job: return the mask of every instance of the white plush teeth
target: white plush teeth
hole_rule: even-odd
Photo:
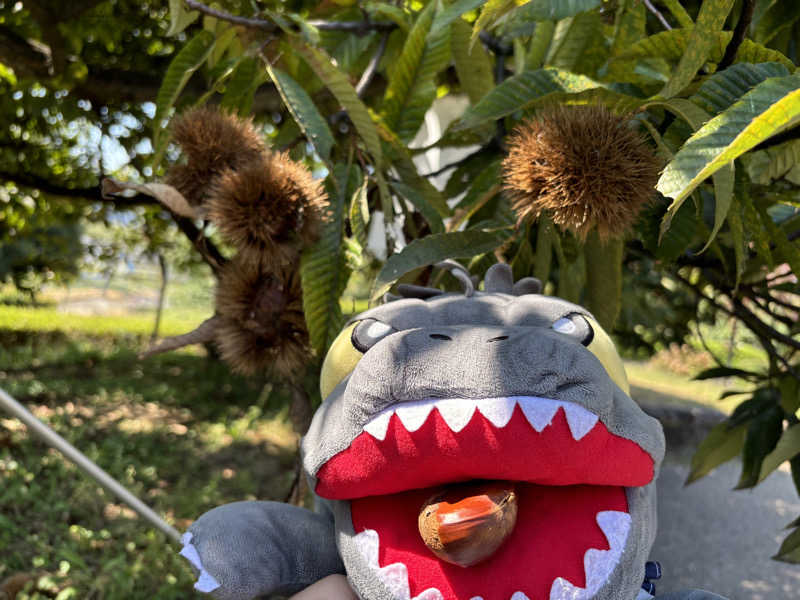
[[[378,569],[377,575],[390,591],[394,600],[410,600],[410,593],[407,568],[405,564],[397,562]]]
[[[431,400],[423,400],[421,401],[405,402],[398,405],[395,409],[396,414],[400,419],[407,431],[412,432],[417,430],[424,424],[433,408],[435,403]]]
[[[511,595],[510,600],[530,600],[528,596],[525,594],[519,591],[518,591]]]
[[[598,415],[574,403],[530,396],[517,396],[480,399],[440,399],[432,398],[395,404],[378,413],[362,429],[380,441],[385,439],[391,417],[395,413],[407,431],[414,432],[421,428],[435,408],[452,431],[458,432],[468,425],[476,409],[497,428],[504,428],[512,418],[515,407],[518,404],[532,428],[540,434],[549,425],[560,408],[564,409],[568,425],[573,438],[578,441],[588,434],[599,421]]]
[[[364,426],[364,430],[375,438],[382,441],[385,439],[390,419],[395,412],[391,410],[385,410],[374,417]]]
[[[485,418],[489,420],[495,427],[502,428],[506,426],[510,420],[512,416],[517,403],[515,398],[503,397],[497,398],[490,398],[476,402],[477,408]]]
[[[563,407],[565,411],[568,424],[572,435],[575,440],[579,440],[587,434],[595,425],[599,421],[599,416],[576,404],[570,403],[563,403]]]
[[[375,569],[379,569],[378,555],[379,557],[379,539],[377,531],[368,529],[361,532],[353,537],[354,541],[359,551],[369,566]]]
[[[608,550],[591,549],[587,550],[584,556],[584,566],[586,583],[586,587],[579,587],[560,577],[556,578],[551,587],[550,600],[588,600],[594,597],[600,589],[607,581],[619,561],[624,549],[630,529],[631,519],[630,514],[619,511],[602,511],[597,514],[596,519],[610,546]]]
[[[205,593],[209,593],[215,590],[222,585],[204,569],[198,552],[195,546],[191,542],[194,535],[190,532],[185,532],[180,540],[183,546],[179,554],[188,560],[194,567],[200,571],[198,581],[194,584],[194,588],[199,591]]]
[[[552,422],[554,416],[562,404],[561,402],[545,398],[529,397],[521,397],[518,400],[523,413],[532,427],[539,433]]]
[[[459,432],[469,423],[476,409],[476,401],[467,399],[445,399],[437,402],[435,406],[450,429],[454,432]]]

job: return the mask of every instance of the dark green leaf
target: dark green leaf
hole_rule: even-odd
[[[361,182],[362,176],[358,167],[337,164],[325,182],[330,204],[327,218],[322,227],[319,240],[303,252],[300,269],[303,292],[303,308],[312,346],[319,356],[323,356],[327,348],[339,332],[343,323],[343,318],[339,302],[348,280],[350,272],[346,262],[344,240],[344,220],[348,210],[349,200]]]
[[[784,430],[774,449],[764,457],[758,478],[759,484],[764,479],[782,464],[800,454],[800,425],[795,425]]]
[[[701,478],[720,465],[736,457],[743,447],[747,430],[744,424],[731,429],[726,421],[715,426],[709,433],[700,445],[692,458],[690,472],[686,482],[687,485]]]
[[[795,564],[800,563],[800,528],[798,528],[785,538],[778,552],[773,558],[780,561]]]
[[[783,429],[783,412],[778,405],[771,405],[763,412],[755,417],[748,425],[747,434],[742,451],[742,472],[738,483],[735,489],[742,489],[755,486],[758,482],[762,464],[766,456],[774,450]]]
[[[782,64],[773,62],[760,64],[742,63],[735,64],[722,71],[713,74],[705,80],[698,90],[690,99],[710,115],[718,114],[728,108],[754,87],[763,81],[771,77],[779,77],[789,75],[790,71]]]
[[[753,372],[740,369],[722,366],[718,366],[707,369],[695,375],[692,379],[697,380],[704,380],[723,377],[739,377],[744,378],[757,377],[760,375]]]
[[[587,307],[604,329],[611,331],[619,313],[622,297],[622,277],[623,241],[618,239],[601,241],[595,232],[591,232],[585,241],[586,281],[586,297]]]
[[[452,24],[451,33],[451,46],[456,72],[463,91],[467,94],[472,104],[476,103],[488,93],[494,86],[493,65],[488,53],[482,44],[470,45],[470,37],[471,27],[465,22],[460,20]]]
[[[240,115],[245,116],[250,114],[255,93],[258,87],[263,81],[257,61],[249,57],[244,57],[236,66],[225,87],[225,92],[221,101],[221,106],[231,111],[235,111]]]
[[[508,234],[505,230],[488,231],[469,230],[463,231],[434,234],[413,241],[396,254],[391,255],[381,270],[376,280],[372,297],[376,298],[382,296],[398,278],[416,268],[433,264],[448,258],[466,258],[476,256],[494,250],[504,241]]]
[[[312,144],[322,160],[328,159],[335,142],[334,138],[325,119],[320,113],[305,89],[287,74],[267,64],[267,71],[275,84],[285,105],[310,143]]]
[[[411,186],[399,181],[395,181],[390,184],[393,189],[403,198],[409,201],[422,215],[428,223],[432,233],[440,233],[444,231],[444,226],[442,218],[420,189]]]

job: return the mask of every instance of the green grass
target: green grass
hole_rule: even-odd
[[[138,361],[137,337],[101,334],[108,325],[103,319],[72,326],[69,335],[55,330],[48,320],[44,331],[25,330],[6,313],[0,331],[0,385],[180,530],[205,511],[224,502],[248,499],[283,499],[291,484],[296,440],[286,420],[284,397],[270,393],[263,380],[247,380],[231,375],[224,365],[195,354],[179,353]],[[163,534],[152,529],[54,451],[30,436],[18,421],[0,415],[0,582],[13,575],[30,574],[27,590],[16,599],[170,599],[202,597],[192,592],[193,575]],[[41,326],[41,317],[28,315],[27,326]]]

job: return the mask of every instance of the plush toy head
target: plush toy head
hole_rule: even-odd
[[[655,533],[655,479],[665,448],[660,423],[643,413],[630,397],[624,369],[609,337],[585,309],[560,299],[540,295],[536,280],[524,279],[514,285],[508,265],[496,265],[487,273],[484,292],[446,293],[429,289],[412,290],[415,297],[395,300],[357,315],[335,340],[324,363],[321,384],[324,399],[302,444],[304,467],[317,495],[329,501],[336,520],[337,542],[352,585],[361,598],[370,599],[509,600],[634,600],[642,583],[644,567]],[[425,545],[416,526],[421,507],[433,492],[463,482],[498,480],[514,484],[518,509],[514,528],[495,553],[466,568],[440,559]]]

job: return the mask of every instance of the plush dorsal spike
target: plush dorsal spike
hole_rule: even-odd
[[[516,282],[513,286],[513,294],[517,296],[529,294],[541,294],[543,287],[542,283],[538,278],[532,277],[525,277]]]
[[[514,288],[512,268],[506,263],[498,263],[491,266],[488,270],[484,279],[484,290],[488,292],[512,294]]]
[[[440,295],[444,293],[441,289],[434,288],[402,283],[398,285],[397,290],[401,297],[406,298],[412,298],[425,299]]]

